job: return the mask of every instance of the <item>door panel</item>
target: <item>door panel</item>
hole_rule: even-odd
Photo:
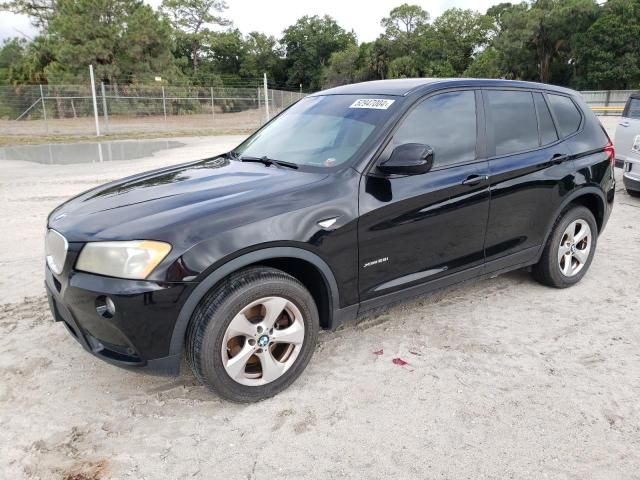
[[[477,162],[473,164],[447,168],[422,175],[394,178],[367,176],[362,179],[360,189],[359,250],[360,288],[361,301],[482,264],[484,260],[483,244],[489,208],[488,182],[484,179],[488,173],[488,162]],[[473,175],[478,175],[482,180],[477,185],[463,185],[464,180]]]
[[[566,157],[569,152],[561,142],[553,147],[495,159],[489,161],[491,188],[491,205],[485,246],[487,263],[500,257],[541,245],[545,238],[550,212],[555,211],[559,198],[572,189],[574,184],[573,180],[574,166],[571,160],[565,160],[555,164],[554,156]],[[531,259],[536,255],[538,251],[531,251]]]
[[[385,176],[375,169],[360,180],[358,233],[359,251],[359,293],[362,301],[446,276],[484,263],[484,240],[489,207],[488,162],[477,160],[484,144],[484,126],[481,108],[476,108],[480,94],[472,90],[454,90],[435,94],[417,102],[399,124],[379,161],[386,160],[395,146],[413,143],[429,145],[433,151],[434,158],[432,170],[422,175],[402,176]]]
[[[542,94],[529,92],[525,90],[484,90],[483,96],[487,122],[488,149],[491,155],[503,155],[489,159],[491,191],[491,205],[485,245],[485,251],[487,263],[509,255],[519,253],[514,264],[528,262],[535,257],[546,236],[550,213],[555,211],[565,193],[573,189],[574,164],[565,143],[558,141],[557,122],[553,121],[547,104]],[[493,264],[508,267],[509,261]],[[550,144],[543,147],[543,141]]]

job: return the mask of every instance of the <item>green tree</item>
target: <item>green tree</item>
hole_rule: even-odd
[[[536,54],[530,41],[533,34],[529,19],[530,6],[526,3],[522,3],[504,7],[499,15],[499,34],[493,39],[492,44],[496,51],[497,63],[505,78],[514,79],[532,80],[536,78],[538,70]]]
[[[471,64],[473,54],[488,44],[490,31],[492,26],[492,18],[467,9],[452,8],[443,12],[433,23],[433,34],[427,47],[428,57],[444,60],[450,65],[455,75],[461,75]]]
[[[429,27],[428,23],[430,18],[429,13],[417,5],[412,5],[405,3],[391,10],[388,17],[381,19],[381,26],[385,28],[384,36],[390,41],[393,47],[392,52],[393,57],[407,56],[414,55],[418,50],[421,38]],[[403,63],[408,64],[405,60]]]
[[[640,88],[640,0],[609,0],[601,8],[601,13],[595,22],[587,29],[585,33],[580,35],[577,44],[575,66],[578,76],[575,83],[578,88],[605,89],[635,89]]]
[[[363,65],[362,74],[363,78],[396,78],[417,76],[421,74],[423,62],[419,57],[419,53],[424,43],[426,35],[430,32],[429,13],[419,6],[405,3],[392,9],[387,17],[382,18],[380,24],[385,30],[379,38],[367,46],[366,50],[361,53],[360,57]]]
[[[360,49],[355,45],[350,45],[347,49],[332,53],[329,63],[323,74],[323,87],[327,88],[359,81],[363,78],[360,66]]]
[[[293,25],[285,29],[281,43],[285,48],[288,71],[288,82],[292,87],[302,83],[306,88],[315,90],[321,87],[323,69],[333,53],[344,50],[351,45],[356,45],[355,35],[351,32],[347,32],[337,24],[335,20],[328,16],[321,17],[317,16],[304,16]]]
[[[514,78],[564,84],[570,83],[572,71],[571,63],[574,56],[579,34],[587,30],[598,16],[598,6],[595,0],[537,0],[530,5],[524,3],[507,8],[501,15],[502,29],[493,43],[498,51],[501,68],[510,78]]]
[[[40,28],[47,27],[50,19],[55,13],[57,4],[56,0],[10,0],[8,1],[0,2],[0,11],[4,10],[29,16],[33,25]]]
[[[209,64],[208,69],[218,74],[238,76],[240,71],[241,61],[245,52],[245,45],[243,37],[241,33],[238,29],[232,29],[222,32],[209,32],[204,40],[205,44],[202,48],[203,52],[203,59]]]
[[[389,78],[408,78],[420,76],[420,71],[414,57],[408,56],[394,58],[389,64],[388,73]]]
[[[503,2],[492,6],[488,8],[485,15],[491,19],[493,23],[492,28],[492,33],[495,35],[499,34],[505,27],[504,23],[504,19],[505,15],[512,11],[515,5],[510,2]]]
[[[498,53],[494,47],[490,46],[485,49],[474,56],[471,63],[465,71],[462,76],[474,78],[501,78],[503,75],[498,62]]]
[[[26,39],[16,38],[6,39],[0,47],[0,85],[8,85],[13,83],[12,78],[14,74],[14,68],[22,62],[27,47],[27,43]]]
[[[170,78],[178,75],[171,49],[170,26],[151,7],[138,0],[58,0],[56,13],[51,19],[46,33],[51,40],[54,59],[45,68],[46,77],[55,82],[70,81],[86,76],[86,69],[89,64],[94,64],[97,78],[113,83],[121,80],[145,80],[157,75]]]
[[[25,43],[22,55],[14,60],[8,69],[8,83],[16,85],[48,83],[45,71],[46,67],[52,63],[55,57],[54,50],[54,46],[48,36],[40,35],[34,38],[31,42]]]
[[[392,42],[385,36],[381,36],[373,42],[361,45],[361,50],[360,55],[363,60],[363,77],[367,79],[383,79],[388,78],[389,65],[392,60]]]
[[[240,68],[240,75],[245,78],[254,79],[260,77],[264,72],[270,75],[277,81],[286,81],[283,57],[284,53],[282,48],[274,37],[257,32],[251,32],[245,37],[244,44],[244,53]]]
[[[211,34],[211,30],[207,27],[210,25],[225,26],[230,25],[230,21],[218,15],[226,9],[228,4],[223,0],[163,0],[161,9],[171,20],[173,26],[177,31],[177,36],[181,37],[179,41],[189,45],[189,50],[190,62],[194,71],[198,69],[199,57],[204,39]]]
[[[381,26],[385,28],[385,35],[392,40],[399,40],[419,33],[428,24],[430,17],[429,13],[417,5],[412,5],[405,3],[389,11],[389,16],[381,19]]]

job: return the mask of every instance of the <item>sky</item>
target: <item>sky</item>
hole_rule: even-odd
[[[339,25],[348,31],[354,30],[360,42],[374,40],[382,31],[380,21],[393,8],[405,2],[419,5],[430,13],[432,20],[445,10],[453,7],[474,9],[484,13],[491,5],[499,3],[501,0],[433,0],[427,1],[393,0],[291,0],[227,0],[229,7],[224,13],[244,34],[255,30],[280,38],[282,31],[303,15],[329,15],[336,19]],[[26,17],[0,11],[0,40],[16,36],[33,36],[36,32]],[[145,0],[156,8],[162,0]]]

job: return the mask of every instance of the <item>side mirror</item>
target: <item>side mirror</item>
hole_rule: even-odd
[[[395,147],[388,159],[378,165],[377,168],[381,171],[388,174],[409,175],[416,175],[426,173],[432,168],[434,156],[432,148],[428,145],[416,143],[408,143]]]

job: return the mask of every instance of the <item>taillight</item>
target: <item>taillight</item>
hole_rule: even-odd
[[[615,167],[615,151],[614,146],[610,140],[607,145],[603,149],[605,153],[607,153],[610,162],[612,167]]]

